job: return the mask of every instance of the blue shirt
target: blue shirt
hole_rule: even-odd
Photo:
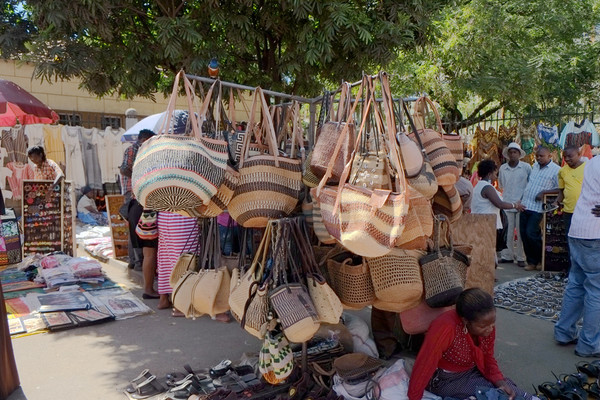
[[[536,197],[539,192],[554,189],[558,189],[558,174],[561,168],[555,163],[551,161],[546,165],[541,168],[538,163],[534,163],[525,191],[523,195],[522,203],[526,208],[528,210],[540,213],[543,213],[543,201],[536,201]]]

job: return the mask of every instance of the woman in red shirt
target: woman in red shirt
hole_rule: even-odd
[[[478,288],[472,288],[461,292],[456,303],[456,310],[451,310],[441,315],[432,322],[415,362],[409,385],[408,394],[409,400],[421,400],[425,389],[439,396],[463,399],[476,394],[476,388],[482,387],[503,389],[509,396],[509,400],[513,400],[517,396],[522,396],[529,400],[533,397],[519,388],[510,380],[503,377],[494,355],[495,329],[496,312],[492,297],[486,292]]]

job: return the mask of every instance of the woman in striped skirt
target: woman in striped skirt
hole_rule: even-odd
[[[183,253],[195,253],[199,251],[198,234],[198,219],[184,216],[174,213],[162,211],[158,213],[158,254],[157,258],[158,290],[160,298],[158,309],[165,309],[171,307],[170,296],[173,290],[169,282],[170,275],[179,257]]]

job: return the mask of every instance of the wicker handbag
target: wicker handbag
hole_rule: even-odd
[[[457,296],[463,291],[466,280],[469,261],[468,257],[453,248],[452,239],[448,219],[443,215],[437,215],[434,233],[434,244],[431,252],[419,259],[422,271],[424,285],[425,301],[430,307],[437,308],[444,307],[455,304]],[[447,230],[447,240],[450,244],[449,248],[440,248],[441,225],[445,223]]]
[[[244,316],[247,302],[251,296],[252,290],[256,290],[252,286],[258,286],[261,284],[266,261],[266,258],[271,241],[271,227],[269,223],[266,228],[253,260],[249,268],[243,272],[241,268],[237,268],[232,271],[232,276],[230,288],[229,304],[231,313],[237,321],[241,321]]]
[[[422,151],[424,160],[421,170],[416,176],[411,177],[407,177],[408,184],[422,194],[427,199],[432,199],[437,192],[438,188],[438,183],[432,166],[424,146],[418,133],[417,129],[405,103],[402,104],[402,105],[412,130],[414,139],[415,139]]]
[[[338,324],[343,311],[343,307],[338,297],[320,272],[314,252],[310,242],[306,224],[296,222],[294,228],[294,236],[299,249],[302,262],[302,269],[305,274],[308,291],[317,312],[319,321],[323,323]]]
[[[443,139],[446,145],[456,160],[459,167],[461,166],[464,158],[464,150],[463,141],[461,136],[457,134],[447,134],[443,134]]]
[[[364,259],[369,268],[376,297],[383,302],[394,304],[394,309],[383,308],[389,311],[400,312],[418,305],[421,300],[423,292],[423,286],[420,269],[419,260],[426,253],[422,251],[410,250],[393,249],[390,253],[384,256]]]
[[[177,74],[166,116],[173,115],[180,77],[183,79],[188,101],[193,137],[177,135],[159,134],[144,143],[138,151],[132,172],[133,192],[138,201],[146,208],[161,211],[182,212],[188,215],[196,208],[208,203],[215,194],[223,181],[228,160],[228,145],[226,141],[213,139],[202,136],[192,102],[192,90],[190,82],[182,71]],[[168,132],[168,125],[171,118],[166,118],[159,133]],[[202,111],[204,111],[212,92],[212,86],[203,104]]]
[[[409,201],[409,208],[405,223],[405,227],[401,235],[396,241],[395,246],[405,250],[425,250],[427,247],[427,242],[433,231],[433,215],[431,202],[414,189],[410,185],[408,189]]]
[[[349,83],[343,83],[341,89],[341,96],[337,114],[334,120],[325,122],[320,127],[318,135],[311,156],[310,169],[312,173],[320,179],[327,173],[329,164],[333,164],[331,170],[328,174],[328,183],[338,183],[346,165],[351,159],[355,144],[355,139],[354,126],[351,115],[348,112],[351,102],[351,89]]]
[[[198,273],[198,282],[194,291],[193,306],[199,313],[208,314],[213,317],[230,309],[228,300],[230,284],[230,274],[229,270],[221,265],[220,259],[221,253],[216,219],[211,219],[206,230],[203,255],[201,263],[201,268]]]
[[[354,258],[341,255],[337,257],[327,260],[327,267],[329,276],[331,280],[332,287],[345,308],[350,309],[361,309],[372,304],[376,298],[371,277],[368,266],[364,261],[355,262]],[[338,261],[340,257],[344,260]]]
[[[307,289],[303,283],[293,257],[287,247],[292,234],[293,223],[286,221],[279,225],[278,230],[284,230],[278,236],[277,247],[275,251],[273,271],[274,281],[274,287],[269,293],[269,298],[272,309],[277,315],[284,334],[290,342],[302,343],[311,339],[318,330],[320,326],[318,315]],[[290,269],[296,281],[288,282],[288,269]]]
[[[387,254],[394,246],[396,240],[401,235],[404,228],[404,222],[408,209],[406,185],[401,158],[394,137],[395,129],[394,114],[390,104],[391,94],[386,73],[380,73],[379,78],[381,83],[385,114],[385,126],[378,106],[374,105],[375,91],[370,77],[366,77],[367,96],[368,100],[363,111],[363,118],[358,135],[357,141],[365,131],[365,124],[371,111],[381,130],[387,131],[387,142],[389,146],[386,150],[389,154],[390,166],[396,170],[394,181],[395,190],[390,190],[360,187],[347,183],[339,187],[334,210],[339,209],[339,217],[341,229],[340,240],[343,246],[356,254],[368,257],[375,257]],[[350,165],[347,165],[341,180],[344,182],[349,172]],[[386,139],[382,136],[379,142],[384,143]]]
[[[268,108],[261,88],[257,88],[255,92],[248,129],[244,144],[244,150],[239,164],[240,180],[228,207],[228,211],[237,223],[245,227],[265,227],[269,219],[276,219],[289,215],[295,208],[298,203],[302,189],[302,181],[301,160],[296,158],[293,150],[290,158],[280,156],[276,146],[276,140],[274,128]],[[263,122],[266,131],[266,140],[269,146],[269,154],[249,156],[251,135],[255,132],[254,121],[258,102],[261,106]],[[299,134],[295,130],[294,135]]]
[[[439,185],[454,185],[460,176],[460,169],[453,154],[447,146],[442,137],[443,130],[440,116],[438,111],[433,102],[428,97],[421,97],[415,102],[413,115],[415,124],[418,130],[418,134],[428,157]],[[437,125],[437,130],[425,128],[425,106],[430,106],[435,114]],[[417,141],[414,131],[410,136]]]
[[[438,191],[433,198],[433,204],[432,206],[434,214],[443,214],[449,218],[450,222],[454,222],[462,216],[463,212],[463,207],[459,192],[456,189],[454,185],[444,186],[439,187]]]

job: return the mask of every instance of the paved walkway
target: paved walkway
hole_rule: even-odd
[[[127,382],[146,367],[159,376],[174,370],[181,370],[185,363],[197,368],[214,365],[224,358],[235,360],[244,352],[257,352],[261,343],[246,333],[235,323],[223,324],[205,317],[194,320],[171,317],[169,310],[156,310],[156,300],[146,300],[148,304],[157,311],[152,315],[60,332],[36,335],[12,340],[22,388],[10,396],[10,400],[82,399],[91,400],[123,400],[127,398],[120,392]],[[574,356],[572,346],[566,348],[555,345],[552,335],[553,323],[506,310],[498,309],[496,355],[503,372],[526,390],[532,391],[532,385],[553,379],[551,371],[557,374],[575,371],[575,363],[584,359]],[[129,273],[123,265],[112,263],[103,267],[111,279],[126,285],[136,294],[142,296],[138,273]],[[511,264],[502,264],[497,271],[498,282],[534,275]]]

